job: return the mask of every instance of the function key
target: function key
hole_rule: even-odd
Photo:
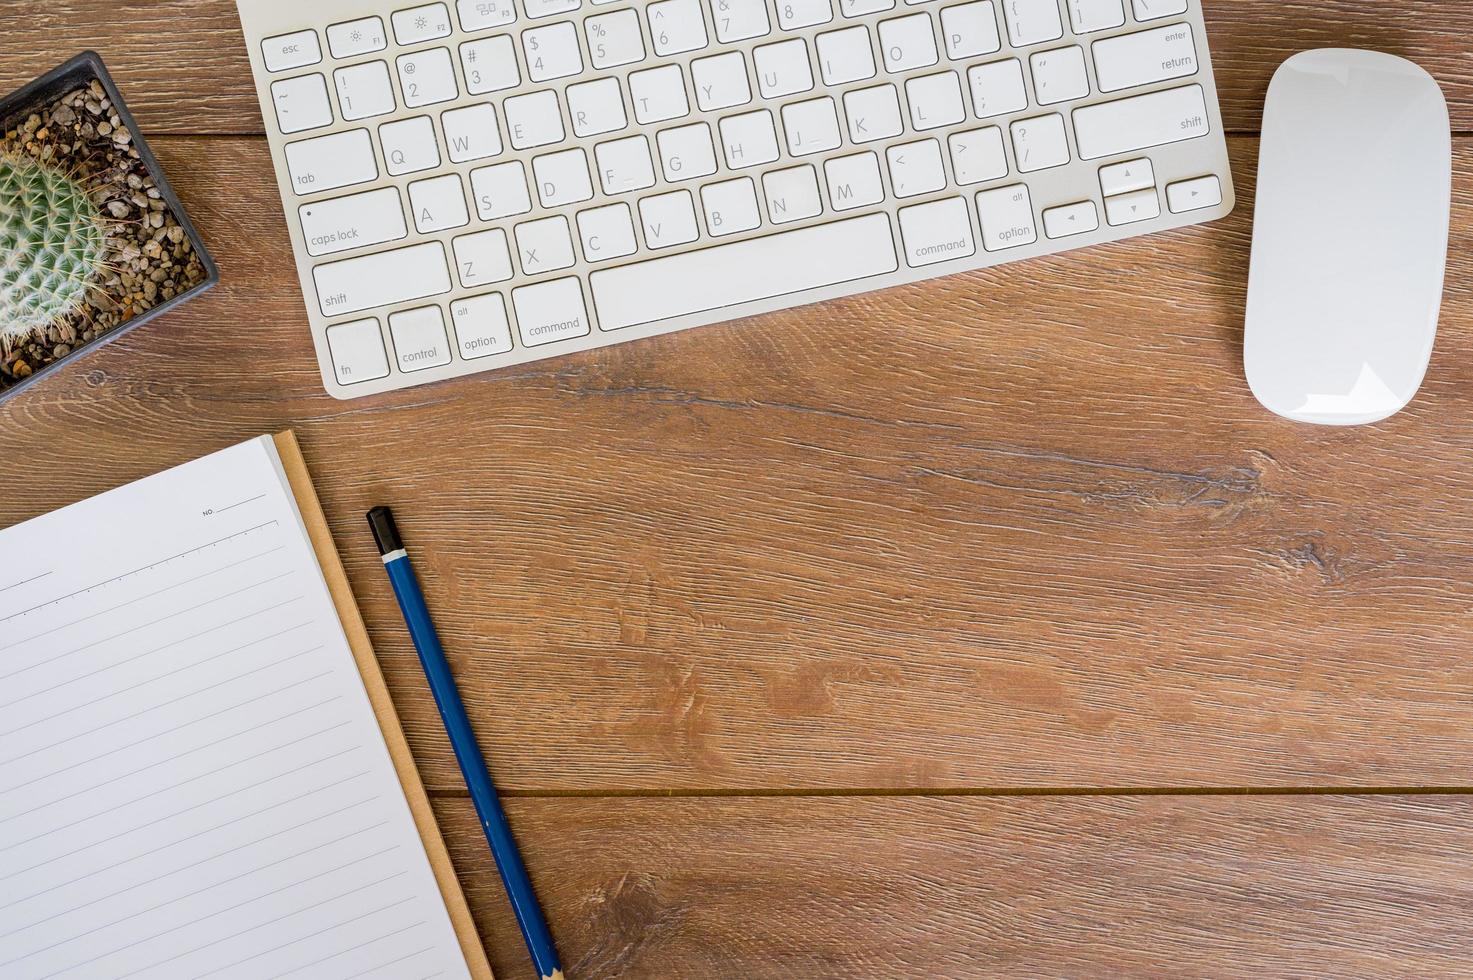
[[[386,377],[389,373],[389,365],[377,319],[370,318],[328,327],[326,334],[336,379],[343,386]]]
[[[329,26],[326,31],[332,57],[340,59],[347,58],[384,49],[387,44],[383,21],[378,16],[374,16]]]
[[[278,72],[315,64],[322,60],[318,38],[315,30],[305,30],[299,32],[271,37],[262,41],[263,57],[268,72]]]
[[[516,16],[512,0],[458,0],[458,8],[462,29],[467,32],[473,32],[511,24]]]
[[[410,45],[447,36],[453,31],[448,10],[444,3],[433,3],[394,12],[391,17],[397,42],[402,45]]]

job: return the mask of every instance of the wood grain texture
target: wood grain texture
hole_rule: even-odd
[[[3,0],[5,34],[0,39],[0,92],[11,90],[84,48],[96,48],[108,64],[146,134],[243,134],[263,131],[234,0],[123,0],[106,4],[92,0],[48,0],[44,4]],[[1251,131],[1258,127],[1263,95],[1274,69],[1291,54],[1309,48],[1331,46],[1370,47],[1416,59],[1438,79],[1448,96],[1455,128],[1473,131],[1473,69],[1467,39],[1473,36],[1473,5],[1453,0],[1204,0],[1224,116],[1230,130]]]
[[[1010,799],[796,798],[753,800],[515,800],[508,809],[572,978],[950,978],[1108,980],[1120,978],[1465,978],[1473,881],[1465,853],[1473,843],[1473,802],[1465,797],[1119,797]],[[454,856],[501,978],[524,974],[515,926],[487,856],[474,847],[475,823],[468,801],[441,799],[436,807],[451,839],[463,845]]]
[[[460,782],[361,518],[369,504],[398,508],[500,784],[515,791],[1163,786],[1407,786],[1472,784],[1468,651],[1473,634],[1473,249],[1473,141],[1459,141],[1454,246],[1442,332],[1425,390],[1406,413],[1371,429],[1333,430],[1288,425],[1259,409],[1242,381],[1240,348],[1250,207],[1218,224],[699,330],[360,402],[338,403],[322,395],[264,149],[258,140],[161,139],[159,151],[226,272],[222,286],[201,301],[111,346],[0,411],[1,524],[21,519],[263,431],[296,427],[429,787],[452,791]],[[1241,193],[1251,202],[1254,141],[1232,141]]]

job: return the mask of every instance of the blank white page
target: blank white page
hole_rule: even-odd
[[[469,976],[444,903],[273,443],[263,437],[0,532],[0,978],[420,978]]]

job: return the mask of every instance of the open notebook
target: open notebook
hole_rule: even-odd
[[[246,443],[0,532],[0,978],[490,978],[490,974],[296,446],[290,434]]]

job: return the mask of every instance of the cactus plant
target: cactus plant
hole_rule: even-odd
[[[77,306],[105,262],[107,227],[84,186],[67,175],[20,153],[0,154],[0,340],[14,340],[63,317]]]

